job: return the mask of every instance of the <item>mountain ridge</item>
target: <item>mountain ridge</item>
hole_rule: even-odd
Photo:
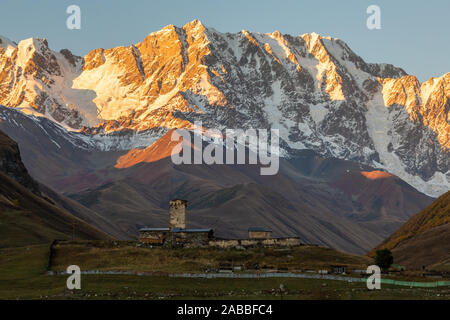
[[[148,146],[169,130],[176,128],[193,128],[193,122],[201,120],[205,128],[223,129],[228,128],[278,128],[286,146],[284,156],[288,157],[292,150],[311,149],[326,157],[333,157],[355,161],[386,170],[398,176],[428,195],[437,196],[450,189],[449,166],[449,135],[448,112],[450,108],[450,72],[420,84],[417,78],[392,65],[367,63],[339,39],[312,34],[305,34],[295,37],[277,32],[262,34],[243,30],[234,34],[219,32],[195,20],[180,28],[172,25],[150,34],[141,42],[130,46],[93,50],[84,57],[73,56],[69,51],[53,52],[45,39],[31,39],[0,48],[0,81],[7,84],[0,89],[0,103],[33,114],[46,117],[72,130],[85,132],[93,140],[101,140],[112,135],[128,142],[118,144],[122,150]],[[108,148],[118,148],[113,144],[104,144]]]

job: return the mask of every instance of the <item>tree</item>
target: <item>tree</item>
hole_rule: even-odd
[[[375,264],[379,266],[381,269],[386,270],[391,266],[393,262],[393,258],[392,253],[389,249],[385,248],[385,249],[378,250],[376,251]]]

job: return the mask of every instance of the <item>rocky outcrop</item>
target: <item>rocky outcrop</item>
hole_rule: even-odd
[[[18,145],[5,134],[0,130],[0,171],[12,178],[31,191],[36,194],[40,194],[38,183],[29,175],[27,170],[22,162]]]

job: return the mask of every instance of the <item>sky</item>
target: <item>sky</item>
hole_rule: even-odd
[[[204,25],[222,32],[238,32],[244,29],[249,31],[265,33],[277,30],[284,34],[298,35],[313,32],[342,39],[359,55],[367,62],[387,62],[403,68],[407,73],[415,75],[422,81],[450,72],[450,23],[448,19],[450,11],[450,0],[319,0],[172,0],[0,0],[0,34],[16,42],[31,37],[47,38],[50,48],[58,51],[63,48],[67,48],[77,55],[85,55],[92,49],[134,44],[143,40],[147,34],[159,30],[169,24],[180,26],[195,19],[201,20]],[[81,30],[71,30],[66,27],[66,21],[69,16],[66,12],[67,7],[74,4],[81,8]],[[369,5],[378,5],[381,10],[381,30],[369,30],[365,24],[369,16],[366,11]]]

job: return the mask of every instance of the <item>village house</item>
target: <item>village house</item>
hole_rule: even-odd
[[[153,245],[180,247],[203,247],[207,246],[220,248],[265,247],[277,246],[288,247],[301,245],[301,241],[298,237],[272,238],[272,231],[265,228],[257,227],[259,228],[252,227],[248,229],[249,239],[223,239],[215,238],[213,230],[209,228],[198,228],[194,229],[186,227],[186,217],[187,201],[180,199],[174,199],[169,201],[169,227],[161,227],[153,228],[147,227],[139,230],[139,240],[141,244],[155,246]]]

